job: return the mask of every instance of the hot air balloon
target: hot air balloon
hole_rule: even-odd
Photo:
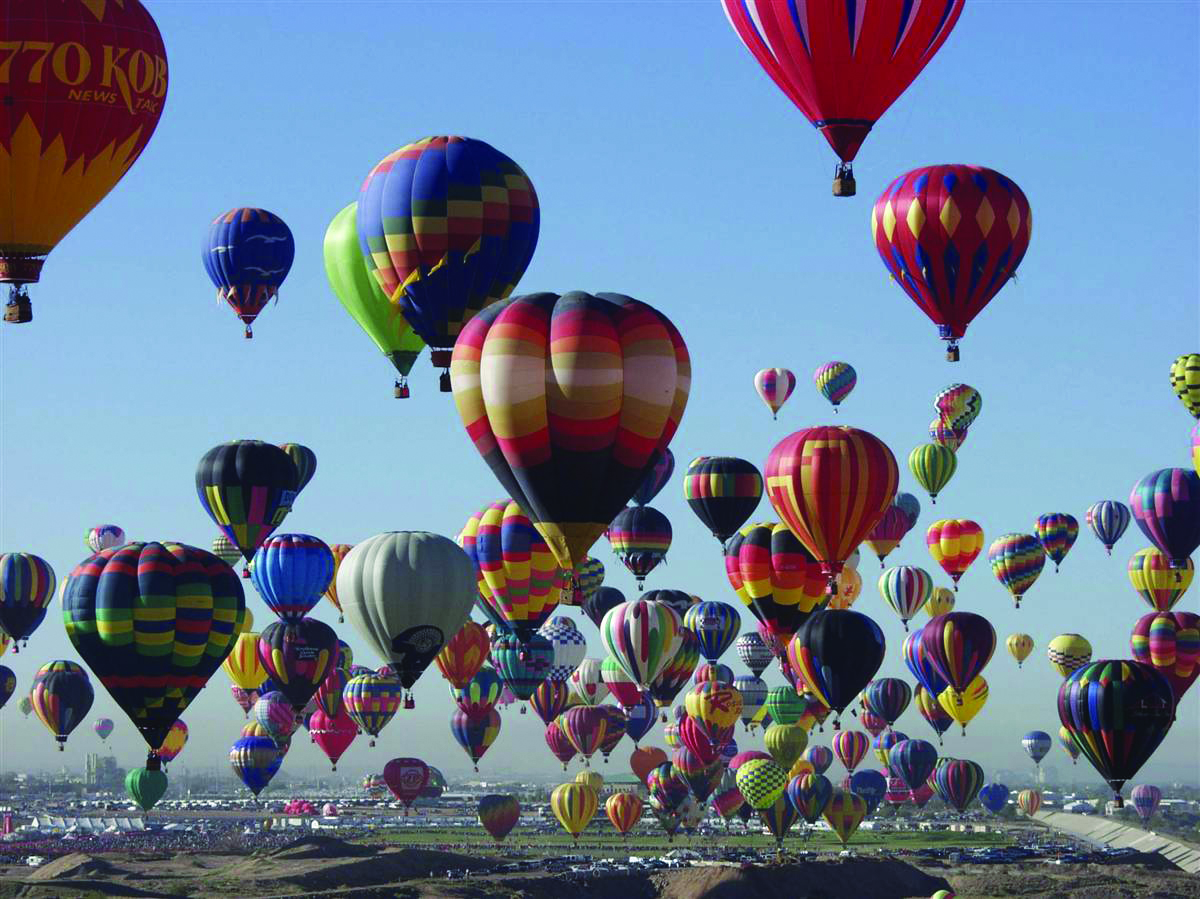
[[[1036,766],[1040,766],[1040,762],[1050,750],[1052,743],[1050,735],[1042,731],[1030,731],[1021,738],[1022,747],[1026,753],[1034,762]]]
[[[1069,729],[1064,726],[1060,726],[1058,733],[1058,737],[1060,745],[1072,760],[1072,765],[1076,764],[1079,754],[1079,749],[1074,740]]]
[[[778,411],[786,402],[794,390],[796,382],[794,374],[786,368],[768,368],[760,371],[755,375],[754,386],[760,397],[771,411],[773,419],[777,418]]]
[[[892,748],[899,743],[908,739],[907,735],[900,731],[890,730],[880,734],[873,740],[872,747],[875,754],[881,765],[886,769],[890,762],[890,753]]]
[[[962,727],[962,732],[965,736],[967,724],[981,711],[989,696],[989,687],[987,681],[981,676],[976,676],[964,691],[956,692],[951,686],[941,692],[937,698],[942,710]]]
[[[289,699],[283,693],[272,690],[261,694],[251,710],[252,719],[267,734],[278,742],[287,742],[300,723]]]
[[[641,817],[643,810],[643,800],[634,793],[628,792],[620,792],[612,795],[605,801],[605,811],[614,828],[623,836],[627,835],[637,824]]]
[[[690,362],[684,342],[670,322],[650,306],[618,294],[590,295],[578,292],[561,295],[535,294],[495,304],[469,321],[456,345],[453,375],[458,411],[477,448],[508,492],[527,512],[564,569],[572,570],[635,492],[658,451],[668,446],[685,408],[690,384]],[[531,397],[522,374],[534,358],[541,358],[552,377],[541,382]],[[569,337],[572,345],[589,339],[605,349],[597,352],[551,351]],[[625,436],[622,410],[637,407],[638,440]],[[582,397],[557,386],[580,383],[607,384]],[[488,355],[488,390],[485,398],[479,373],[483,355]],[[606,432],[596,431],[597,411],[603,409]],[[516,442],[507,437],[514,425],[527,435]],[[637,340],[626,338],[636,328]],[[520,424],[513,424],[518,407]]]
[[[984,773],[982,767],[970,760],[952,759],[945,760],[939,759],[933,777],[939,796],[961,813],[976,799],[984,781]]]
[[[1037,579],[1044,567],[1046,556],[1037,538],[1027,534],[1010,533],[999,536],[989,547],[988,556],[994,576],[1013,596],[1015,607],[1019,608],[1021,599]]]
[[[342,562],[338,572],[338,588],[346,618],[379,656],[394,667],[403,686],[409,690],[442,649],[446,641],[465,624],[476,595],[476,581],[469,557],[448,538],[425,532],[394,532],[377,535],[357,544]]]
[[[763,640],[757,633],[751,632],[740,635],[735,642],[735,648],[739,658],[747,667],[755,677],[759,678],[773,657]]]
[[[734,679],[732,669],[721,663],[706,663],[699,664],[693,673],[692,680],[695,685],[707,682],[713,682],[718,684],[733,685]]]
[[[383,778],[393,796],[405,806],[406,812],[420,796],[429,781],[430,770],[427,764],[420,759],[404,757],[391,759],[384,767]]]
[[[459,538],[474,564],[479,591],[496,621],[525,639],[545,622],[557,606],[563,591],[559,567],[549,547],[519,506],[511,500],[503,500],[489,504],[471,517]]]
[[[932,591],[929,598],[922,608],[930,618],[953,611],[955,604],[955,592],[945,587],[935,587]]]
[[[591,598],[586,599],[582,605],[583,611],[596,627],[599,628],[602,620],[609,610],[625,602],[625,597],[618,589],[602,585]]]
[[[868,432],[848,427],[816,427],[795,432],[775,446],[768,459],[765,472],[768,497],[780,517],[818,562],[829,583],[829,593],[836,591],[836,578],[850,554],[870,533],[894,499],[899,474],[895,460],[887,446]]]
[[[333,578],[335,565],[331,548],[318,538],[302,534],[281,534],[267,538],[255,554],[251,576],[252,582],[266,604],[282,621],[300,620],[315,607]]]
[[[902,781],[909,791],[915,790],[924,784],[933,771],[938,757],[937,749],[929,742],[917,739],[902,740],[894,745],[889,753],[888,766],[893,775]]]
[[[188,726],[180,719],[173,723],[162,743],[155,751],[158,756],[164,764],[170,763],[181,753],[188,740]]]
[[[908,458],[909,468],[914,477],[930,496],[932,503],[936,504],[936,498],[949,482],[958,468],[955,452],[945,446],[935,443],[920,445],[912,450]]]
[[[674,610],[680,617],[681,621],[689,608],[701,602],[699,597],[682,590],[670,589],[657,589],[645,592],[640,598],[660,603]]]
[[[778,851],[782,852],[783,840],[787,833],[799,818],[799,812],[785,795],[781,795],[771,805],[757,810],[761,821],[769,833],[775,838]]]
[[[897,177],[877,199],[871,217],[872,238],[889,275],[933,322],[947,345],[947,360],[958,361],[958,343],[971,322],[1015,274],[1029,246],[1032,225],[1030,206],[1022,190],[1007,177],[988,168],[964,165],[935,165],[914,170]]]
[[[1125,532],[1131,519],[1129,508],[1119,501],[1104,500],[1096,503],[1088,508],[1085,518],[1086,522],[1096,536],[1106,548],[1107,553],[1111,555],[1113,547]]]
[[[922,685],[918,685],[914,693],[915,703],[919,712],[924,719],[934,730],[938,737],[940,746],[942,736],[956,720],[941,704],[939,696],[932,693]],[[964,699],[964,705],[956,708],[956,714],[969,708]]]
[[[865,798],[860,794],[843,790],[834,790],[823,813],[825,818],[843,846],[850,840],[868,813],[868,804]]]
[[[921,652],[949,687],[958,693],[964,693],[990,660],[995,648],[996,638],[994,628],[985,618],[970,612],[952,612],[932,619],[921,629]],[[956,703],[962,697],[954,697]]]
[[[919,5],[898,7],[827,7],[816,0],[805,0],[786,7],[764,0],[722,0],[726,15],[741,40],[777,86],[824,136],[840,160],[833,184],[834,196],[853,196],[856,191],[851,162],[874,124],[922,71],[949,36],[963,8],[963,0],[954,0],[932,7]]]
[[[661,491],[669,481],[674,471],[675,463],[674,455],[668,447],[657,452],[645,477],[631,498],[635,505],[642,506],[649,504]]]
[[[489,794],[480,798],[477,809],[478,821],[499,845],[512,830],[519,821],[521,808],[516,796]]]
[[[46,256],[86,214],[107,195],[138,158],[154,132],[164,106],[169,71],[163,42],[153,18],[140,2],[85,4],[79,9],[66,9],[57,3],[7,8],[2,27],[13,57],[4,72],[6,120],[0,135],[5,161],[0,181],[5,202],[0,207],[0,281],[11,285],[4,321],[20,323],[32,320],[31,303],[24,285],[37,282]]]
[[[596,706],[603,702],[608,696],[609,690],[601,675],[601,661],[597,659],[583,659],[568,678],[567,682],[573,696],[583,705]]]
[[[644,693],[639,703],[623,707],[626,717],[625,731],[632,741],[636,744],[651,731],[658,720],[657,708],[652,698]]]
[[[162,744],[169,730],[233,648],[235,636],[245,614],[244,590],[230,566],[206,551],[183,545],[135,542],[91,556],[71,572],[62,600],[66,631],[77,651],[143,736],[151,750],[150,769],[158,767],[152,751]],[[174,645],[177,650],[165,655],[159,647]],[[140,676],[130,679],[131,670]]]
[[[761,523],[744,527],[725,544],[726,575],[739,597],[760,622],[767,635],[786,642],[809,615],[830,600],[826,593],[827,579],[819,564],[785,524]]]
[[[907,632],[908,622],[925,604],[933,591],[933,579],[925,570],[918,567],[905,565],[892,567],[884,571],[879,578],[878,587],[880,594],[900,618]]]
[[[293,460],[279,447],[256,440],[239,440],[218,445],[207,452],[198,463],[195,478],[197,492],[202,506],[225,536],[238,547],[247,563],[252,560],[256,551],[286,517],[298,492],[299,477]],[[249,577],[248,570],[243,570],[243,577]]]
[[[503,633],[494,640],[491,650],[492,662],[508,689],[519,699],[528,700],[541,683],[546,679],[554,664],[555,648],[547,638],[536,632],[526,641],[511,633]]]
[[[356,738],[359,732],[356,724],[343,705],[333,717],[321,708],[315,711],[309,721],[309,731],[313,740],[329,760],[334,772],[338,761]]]
[[[680,647],[663,667],[659,675],[650,683],[649,693],[660,708],[668,707],[683,687],[688,683],[700,657],[699,641],[692,632],[681,627],[680,634],[682,641]]]
[[[434,367],[447,368],[457,336],[478,311],[510,295],[533,256],[539,232],[540,210],[532,182],[515,162],[483,141],[457,136],[433,136],[405,145],[380,161],[369,173],[359,193],[356,223],[363,260],[386,297],[431,350]],[[442,375],[442,391],[449,391],[449,379]]]
[[[578,706],[566,709],[555,722],[574,748],[585,760],[586,765],[592,756],[600,748],[606,737],[610,720],[607,714],[602,708],[593,706]]]
[[[930,694],[935,697],[947,688],[948,684],[931,661],[923,647],[924,626],[915,629],[906,636],[902,649],[904,660],[907,666],[922,687]]]
[[[398,399],[408,397],[407,376],[425,344],[381,287],[366,265],[360,247],[357,229],[357,202],[351,202],[336,215],[326,230],[323,249],[325,271],[331,288],[347,312],[394,366],[398,376],[393,393]]]
[[[848,773],[852,773],[865,756],[870,744],[869,738],[860,731],[846,730],[834,734],[832,744],[834,752]]]
[[[706,601],[690,607],[683,618],[683,626],[693,631],[699,640],[702,654],[710,663],[714,663],[733,643],[739,633],[741,625],[741,616],[734,607],[724,602]]]
[[[644,695],[642,690],[624,670],[616,660],[610,656],[601,661],[600,672],[601,679],[611,695],[616,699],[619,704],[627,709],[640,704],[643,700]]]
[[[56,660],[41,667],[35,674],[29,695],[34,713],[56,739],[59,751],[63,751],[69,735],[87,715],[93,703],[94,692],[86,671],[77,663],[67,660]]]
[[[768,688],[764,705],[767,713],[775,723],[790,724],[797,723],[807,707],[806,700],[800,697],[792,687],[784,686]]]
[[[1172,388],[1190,414],[1200,420],[1200,354],[1182,354],[1174,360],[1170,370],[1170,380]]]
[[[498,736],[501,724],[501,718],[494,708],[477,715],[470,715],[457,708],[452,715],[450,723],[451,734],[471,759],[477,772],[479,761]]]
[[[734,679],[732,685],[742,697],[741,719],[747,730],[751,730],[751,723],[764,706],[768,693],[767,684],[760,678],[752,676],[739,676]]]
[[[1017,805],[1025,815],[1031,818],[1033,818],[1042,805],[1042,797],[1040,792],[1035,789],[1024,789],[1019,792],[1017,796]]]
[[[807,735],[803,728],[796,724],[780,724],[776,722],[767,727],[764,733],[764,746],[775,761],[779,763],[785,770],[790,769],[799,758],[807,746],[808,740]]]
[[[1015,633],[1007,637],[1006,642],[1006,647],[1009,653],[1018,663],[1018,667],[1021,667],[1023,662],[1031,653],[1034,647],[1034,643],[1033,639],[1030,635],[1021,633]]]
[[[599,590],[605,577],[605,568],[601,561],[588,555],[577,566],[574,572],[574,589],[564,593],[560,600],[560,604],[576,606],[581,606]]]
[[[1006,807],[1011,792],[1006,785],[998,783],[989,783],[980,788],[978,798],[981,805],[991,813],[996,814]]]
[[[1131,648],[1134,659],[1144,664],[1149,664],[1167,679],[1170,683],[1177,706],[1181,701],[1183,696],[1200,674],[1200,616],[1186,612],[1149,613],[1138,620],[1131,635]]]
[[[92,553],[97,553],[103,550],[122,545],[127,541],[124,530],[117,525],[103,524],[90,528],[85,537],[85,544]]]
[[[748,804],[757,811],[770,807],[784,794],[789,779],[785,768],[772,759],[755,758],[741,764],[736,771],[736,785]]]
[[[583,634],[579,631],[571,617],[559,616],[548,621],[539,628],[539,633],[552,643],[554,654],[553,663],[547,674],[549,680],[566,681],[584,661],[587,651],[587,641]]]
[[[248,789],[257,797],[270,782],[281,766],[286,750],[273,739],[252,722],[243,729],[241,737],[233,744],[230,753],[230,762],[234,772]]]
[[[1088,664],[1092,656],[1092,648],[1090,642],[1078,634],[1061,634],[1049,642],[1047,649],[1047,653],[1051,666],[1064,678],[1068,677],[1074,671]]]
[[[868,683],[863,693],[865,707],[869,711],[885,720],[891,727],[909,706],[912,696],[912,688],[902,679],[888,677],[875,679]]]
[[[369,745],[373,747],[380,732],[392,719],[402,701],[404,689],[400,681],[393,677],[380,675],[372,672],[354,676],[347,683],[343,693],[343,701],[346,712],[355,723],[371,737]]]
[[[14,653],[19,651],[19,645],[26,645],[29,637],[44,620],[48,605],[55,593],[56,577],[52,568],[44,559],[29,553],[17,552],[0,554],[0,630],[13,640]],[[4,261],[0,246],[0,262]]]
[[[16,677],[14,672],[6,666],[0,666],[0,708],[4,707],[15,691],[17,682]]]
[[[130,770],[126,776],[125,783],[126,791],[136,804],[145,812],[150,811],[165,794],[168,784],[166,776],[161,770],[153,770],[143,768]]]
[[[933,523],[927,531],[926,539],[930,554],[952,579],[956,590],[960,578],[982,550],[984,537],[982,529],[975,522],[963,519],[943,519]]]
[[[760,502],[763,490],[762,475],[752,463],[736,457],[715,457],[701,456],[691,462],[684,477],[683,492],[689,507],[722,545],[745,524]]]
[[[295,243],[290,229],[280,217],[266,210],[252,207],[236,207],[212,220],[202,247],[202,261],[207,274],[217,290],[218,299],[226,301],[245,325],[244,337],[252,338],[252,323],[272,298],[277,298],[279,289],[289,272],[295,256]]]
[[[1130,794],[1136,812],[1143,824],[1148,823],[1160,804],[1162,796],[1161,790],[1157,786],[1142,784],[1135,787]]]
[[[258,656],[257,646],[260,634],[253,632],[243,632],[235,638],[232,650],[222,663],[222,668],[235,686],[248,691],[257,690],[267,678],[267,672]]]
[[[458,707],[469,715],[476,716],[484,714],[496,705],[503,687],[501,679],[494,669],[485,665],[464,688],[451,688],[450,692]]]
[[[567,783],[553,789],[550,798],[551,809],[564,829],[577,841],[579,836],[591,821],[594,816],[599,804],[597,792],[589,786],[577,783]]]
[[[666,605],[652,600],[639,599],[615,607],[606,614],[600,626],[602,641],[607,652],[640,687],[648,689],[682,648],[684,640],[682,623],[678,614]],[[688,677],[696,665],[694,661],[687,671]],[[699,651],[699,642],[696,638],[696,646]]]
[[[1189,557],[1182,568],[1172,569],[1168,558],[1158,550],[1148,548],[1139,551],[1132,556],[1128,564],[1128,576],[1133,587],[1152,609],[1163,612],[1171,611],[1191,584],[1194,574],[1194,564]]]
[[[906,512],[893,502],[885,511],[878,523],[868,535],[865,541],[880,560],[880,567],[884,568],[884,560],[888,554],[897,547],[912,525]]]
[[[1159,746],[1174,721],[1175,701],[1169,681],[1149,665],[1127,660],[1103,660],[1091,663],[1073,672],[1059,689],[1058,714],[1079,749],[1113,790],[1118,807],[1123,804],[1120,791],[1126,781],[1132,778]]]
[[[831,749],[822,745],[810,745],[802,755],[802,758],[810,763],[813,767],[814,772],[819,775],[823,775],[832,763],[834,756]]]
[[[277,621],[269,625],[262,631],[258,643],[258,655],[268,676],[291,702],[297,713],[301,712],[313,697],[329,673],[336,667],[340,650],[336,633],[325,623],[310,617],[297,620]]]
[[[112,732],[115,725],[111,718],[101,717],[95,720],[92,726],[94,731],[101,741],[105,741]]]
[[[811,826],[823,813],[832,797],[833,791],[832,783],[819,773],[792,778],[786,789],[786,797],[798,814]]]
[[[1071,515],[1064,513],[1051,513],[1037,517],[1034,532],[1045,553],[1055,563],[1056,573],[1062,561],[1076,540],[1079,528],[1077,520]]]
[[[928,428],[931,443],[942,446],[956,452],[965,442],[968,433],[966,428],[954,429],[939,417],[932,420]]]
[[[614,552],[630,572],[634,574],[640,590],[646,576],[664,560],[672,539],[672,530],[669,520],[660,512],[649,506],[637,506],[624,509],[616,516],[607,532]]]
[[[1171,569],[1178,570],[1186,567],[1189,558],[1200,544],[1200,474],[1192,470],[1172,468],[1153,472],[1140,480],[1134,487],[1130,495],[1130,505],[1133,518],[1147,538],[1168,560]]]
[[[562,762],[564,772],[567,765],[576,754],[576,750],[559,725],[557,720],[550,722],[546,727],[544,734],[545,741],[553,754]]]
[[[435,662],[445,679],[455,688],[464,688],[478,672],[488,658],[490,647],[488,637],[484,627],[468,619],[448,641],[435,658]]]
[[[569,699],[569,690],[565,682],[546,679],[537,687],[528,701],[533,710],[545,724],[549,724],[557,718],[567,707]]]
[[[865,615],[849,610],[841,611],[827,610],[816,614],[802,625],[788,646],[787,657],[792,668],[805,682],[814,696],[838,715],[834,729],[839,729],[840,715],[877,672],[885,653],[886,641],[878,625]]]
[[[856,385],[857,377],[855,369],[847,363],[834,361],[823,364],[816,369],[813,376],[813,380],[817,389],[831,404],[836,412],[840,404],[852,391]]]

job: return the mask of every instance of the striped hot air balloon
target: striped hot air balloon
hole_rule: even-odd
[[[879,593],[900,618],[907,632],[908,623],[926,603],[933,591],[933,579],[925,570],[918,567],[905,565],[892,567],[884,571],[878,582]]]
[[[759,371],[754,378],[754,386],[760,397],[771,411],[773,419],[777,418],[778,411],[786,402],[794,390],[796,383],[796,379],[793,373],[785,368],[770,368]]]
[[[931,556],[951,578],[956,591],[959,580],[982,550],[984,539],[983,531],[976,522],[964,519],[941,519],[931,524],[926,533],[927,546]]]
[[[857,381],[857,375],[855,369],[847,363],[838,361],[831,361],[820,366],[814,371],[813,380],[818,392],[830,402],[836,413],[840,404],[853,390]]]
[[[1061,563],[1077,538],[1079,528],[1077,520],[1071,515],[1064,513],[1050,513],[1039,516],[1036,521],[1034,532],[1048,558],[1054,561],[1056,573]]]
[[[601,623],[600,630],[603,644],[608,653],[642,689],[648,689],[680,649],[683,643],[682,622],[676,612],[664,604],[644,599],[624,603],[609,611]]]
[[[1107,553],[1111,555],[1113,547],[1125,532],[1131,520],[1131,514],[1127,506],[1121,502],[1110,500],[1104,500],[1094,504],[1088,508],[1085,517],[1086,522],[1096,536],[1105,547]]]
[[[1013,598],[1015,607],[1019,608],[1021,600],[1037,579],[1044,567],[1046,556],[1037,538],[1028,534],[1011,533],[1001,535],[989,545],[988,558],[997,581],[1009,591]]]
[[[701,456],[691,462],[684,477],[683,486],[684,497],[691,509],[723,546],[747,521],[759,504],[763,490],[762,475],[752,463],[736,457],[715,457]]]

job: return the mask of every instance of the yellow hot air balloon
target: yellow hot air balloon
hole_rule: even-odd
[[[1092,647],[1089,641],[1081,635],[1072,633],[1059,635],[1049,642],[1047,649],[1047,655],[1051,665],[1062,677],[1067,678],[1071,673],[1089,663],[1092,656]]]
[[[239,623],[237,630],[237,635],[254,630],[254,618],[251,610],[246,607],[243,617]]]
[[[1031,653],[1034,647],[1034,640],[1030,635],[1021,633],[1016,633],[1009,636],[1006,640],[1006,646],[1009,653],[1018,663],[1018,667],[1021,667],[1023,662]]]
[[[799,758],[794,762],[789,771],[789,781],[807,775],[815,774],[815,768],[811,762],[803,758]]]
[[[950,588],[940,587],[935,587],[930,597],[923,605],[923,609],[930,618],[951,612],[955,606],[955,594]]]
[[[967,724],[980,712],[987,700],[989,689],[986,681],[981,675],[975,677],[968,686],[967,690],[960,694],[951,687],[946,688],[938,697],[939,705],[961,726],[964,736]]]
[[[345,544],[332,544],[328,547],[332,553],[334,561],[334,571],[333,576],[324,594],[330,603],[337,609],[339,614],[338,621],[343,622],[342,606],[337,587],[337,573],[342,561],[353,547]]]
[[[789,769],[800,757],[808,746],[808,734],[799,724],[788,724],[772,723],[764,732],[764,744],[767,751],[784,769]]]
[[[733,727],[739,719],[743,704],[741,693],[733,687],[710,681],[699,685],[686,695],[684,705],[689,716],[703,723],[712,732]]]
[[[837,578],[837,594],[829,599],[828,608],[835,610],[849,610],[861,593],[864,580],[856,569],[844,568]]]
[[[599,801],[597,792],[589,786],[573,782],[560,785],[553,790],[550,797],[551,809],[564,829],[576,840],[592,819],[598,809]]]
[[[585,770],[580,772],[576,775],[575,782],[590,787],[599,794],[604,782],[603,776],[596,772],[591,770]]]
[[[1155,611],[1168,612],[1177,604],[1192,582],[1194,575],[1194,563],[1190,558],[1186,559],[1186,568],[1172,569],[1169,562],[1158,549],[1146,548],[1134,554],[1128,564],[1128,574],[1132,586],[1149,606]]]
[[[234,685],[246,690],[255,690],[263,684],[267,677],[267,673],[258,656],[257,648],[259,633],[247,631],[239,635],[231,652],[222,663],[222,667]]]

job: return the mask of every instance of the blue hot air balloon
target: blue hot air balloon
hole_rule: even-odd
[[[228,303],[245,325],[245,338],[252,338],[252,322],[271,299],[277,297],[279,288],[289,272],[295,256],[295,243],[290,229],[277,215],[262,209],[248,207],[233,209],[217,217],[211,224],[202,248],[202,260],[209,278],[217,288],[218,297]]]

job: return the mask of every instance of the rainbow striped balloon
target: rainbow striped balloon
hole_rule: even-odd
[[[672,530],[669,520],[662,513],[650,506],[627,507],[616,516],[608,530],[609,540],[614,552],[630,572],[634,574],[640,589],[646,576],[664,559],[672,541]]]
[[[854,368],[847,363],[836,361],[831,361],[818,367],[813,376],[814,383],[819,392],[832,404],[836,412],[839,405],[851,392],[856,385],[857,377]]]
[[[1128,564],[1128,576],[1133,587],[1152,609],[1168,613],[1177,604],[1192,582],[1194,575],[1194,563],[1189,557],[1184,568],[1172,569],[1168,559],[1156,549],[1147,548],[1139,551],[1132,556]]]
[[[1038,516],[1035,524],[1035,534],[1047,556],[1053,561],[1057,572],[1060,564],[1077,539],[1079,528],[1078,522],[1071,514],[1061,513],[1051,513]]]
[[[1038,578],[1045,564],[1046,556],[1037,538],[1029,534],[1010,533],[999,536],[989,547],[988,556],[994,576],[1013,596],[1015,606],[1019,608],[1021,599]]]

